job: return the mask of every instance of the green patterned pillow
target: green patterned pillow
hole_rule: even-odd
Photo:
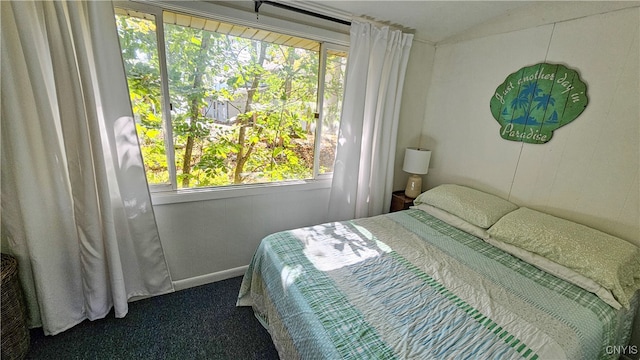
[[[442,184],[419,195],[414,201],[415,205],[427,204],[438,208],[448,212],[476,226],[486,229],[493,225],[499,219],[506,214],[518,208],[518,206],[508,201],[496,196],[471,188],[459,185],[449,184]]]
[[[507,214],[488,230],[489,235],[493,238],[529,251],[570,269],[594,281],[610,291],[622,306],[628,308],[630,299],[636,290],[640,288],[640,248],[619,238],[604,233],[586,226],[527,208],[522,207],[517,210]]]

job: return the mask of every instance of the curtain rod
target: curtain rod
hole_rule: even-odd
[[[259,14],[259,9],[263,3],[265,4],[280,8],[291,11],[308,15],[330,21],[350,26],[351,22],[333,17],[303,9],[298,8],[285,4],[267,0],[254,0],[254,7],[255,13]]]

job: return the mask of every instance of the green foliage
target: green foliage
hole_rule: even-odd
[[[313,174],[313,162],[314,136],[311,131],[317,101],[319,56],[317,52],[237,37],[170,24],[164,24],[173,139],[179,187],[227,185],[234,183],[251,183],[310,178]],[[150,183],[168,183],[168,175],[161,107],[161,82],[153,22],[131,17],[117,16],[118,31],[127,72],[130,92],[147,173]],[[341,90],[342,76],[334,76],[335,80],[328,83],[327,88]]]

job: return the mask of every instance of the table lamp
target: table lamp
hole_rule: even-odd
[[[405,151],[403,170],[404,171],[411,174],[408,180],[404,195],[410,198],[416,198],[421,193],[422,181],[421,175],[427,174],[429,166],[431,154],[431,151],[426,149],[408,147]]]

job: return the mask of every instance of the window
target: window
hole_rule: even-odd
[[[332,174],[340,118],[343,86],[347,53],[344,47],[294,36],[237,25],[197,16],[168,11],[147,12],[116,8],[116,19],[134,114],[148,181],[154,187],[177,189],[311,179]]]

